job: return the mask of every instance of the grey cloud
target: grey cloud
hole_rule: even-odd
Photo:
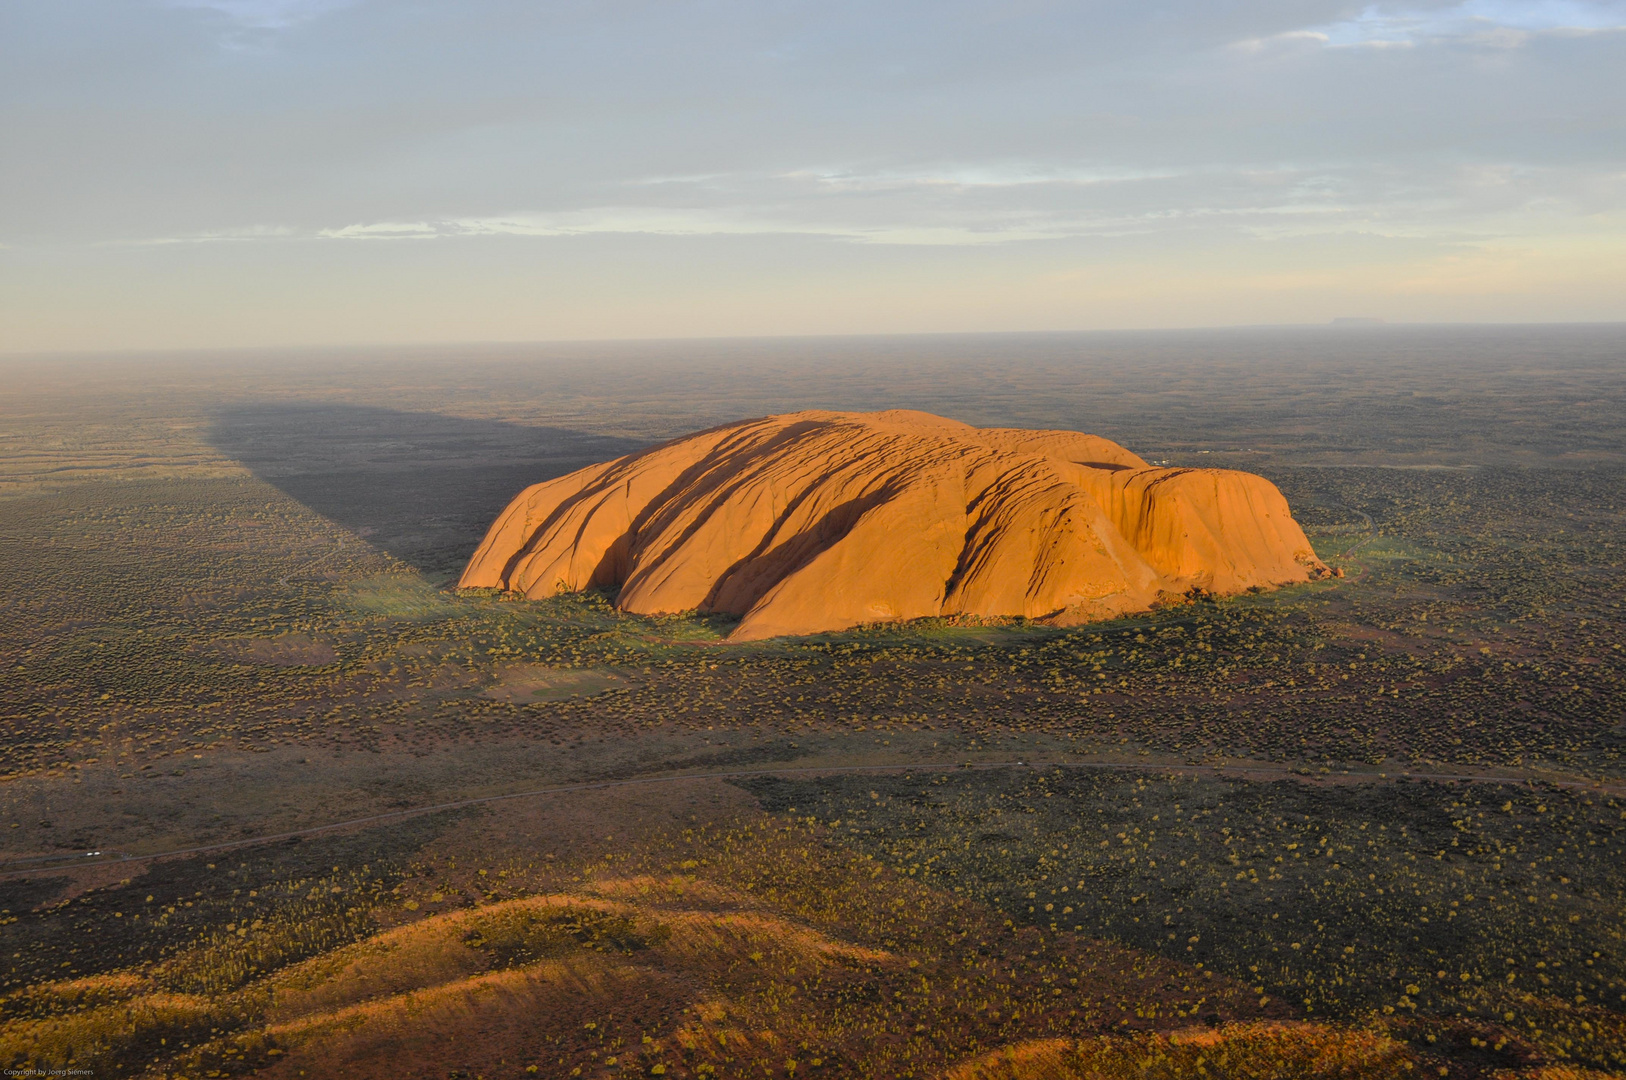
[[[319,17],[355,2],[355,0],[167,0],[168,6],[203,10],[219,13],[236,25],[261,30],[281,30]]]
[[[1269,232],[1307,228],[1484,231],[1487,218],[1540,203],[1552,214],[1619,210],[1626,34],[1521,26],[1518,48],[1490,47],[1470,32],[1496,23],[1487,5],[1251,2],[802,3],[470,0],[464,3],[221,0],[141,5],[90,0],[20,0],[0,9],[0,129],[10,149],[0,164],[0,242],[34,246],[175,238],[381,235],[399,225],[441,236],[517,220],[516,233],[677,223],[726,231],[803,231],[863,239],[1028,237],[1188,229],[1195,220]],[[1410,26],[1407,49],[1340,47],[1395,30]],[[1587,5],[1600,28],[1618,5]]]

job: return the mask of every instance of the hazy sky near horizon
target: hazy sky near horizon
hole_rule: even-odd
[[[1395,321],[1626,320],[1626,0],[1429,0],[1385,5],[1316,0],[961,0],[869,2],[753,0],[0,0],[0,352],[67,349],[703,335],[1173,327],[1380,317]]]

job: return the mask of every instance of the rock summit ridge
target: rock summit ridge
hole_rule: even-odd
[[[1310,580],[1327,574],[1277,488],[1261,476],[1223,469],[1157,468],[1108,439],[1075,432],[980,428],[922,412],[896,410],[872,413],[805,411],[723,425],[528,487],[495,521],[461,577],[459,587],[497,587],[533,598],[620,585],[616,606],[632,613],[723,612],[742,617],[730,641],[835,631],[860,624],[932,616],[1021,616],[1069,625],[1147,609],[1161,599],[1198,590],[1219,595]]]

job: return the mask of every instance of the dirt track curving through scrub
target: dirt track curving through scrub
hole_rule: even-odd
[[[442,812],[519,799],[609,789],[697,781],[773,776],[988,770],[1010,768],[1058,768],[1219,776],[1241,780],[1290,780],[1319,784],[1411,781],[1535,785],[1626,795],[1626,786],[1591,781],[1531,776],[1427,772],[1306,774],[1290,766],[1251,764],[1201,766],[1152,763],[1014,759],[1010,760],[776,767],[682,773],[580,782],[452,801],[405,809],[272,834],[148,853],[100,852],[71,855],[43,855],[6,860],[0,872],[0,880],[34,874],[53,873],[240,849]],[[44,865],[19,867],[26,862]]]
[[[1366,530],[1363,534],[1353,539],[1351,543],[1339,552],[1330,553],[1327,557],[1339,561],[1347,560],[1359,548],[1374,539],[1377,534],[1375,524],[1371,516],[1360,510],[1338,503],[1327,502],[1323,504],[1336,507],[1356,515],[1362,519]]]

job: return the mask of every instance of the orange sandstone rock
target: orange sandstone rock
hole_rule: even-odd
[[[471,560],[459,585],[513,590],[532,598],[619,584],[619,608],[644,615],[699,610],[740,615],[732,641],[838,630],[863,623],[945,615],[1018,616],[1071,624],[1146,609],[1161,598],[1197,589],[1220,594],[1303,581],[1327,574],[1275,486],[1259,476],[1229,470],[1156,468],[1109,440],[1073,432],[978,428],[921,412],[844,413],[811,411],[746,421],[712,429],[528,488],[504,510]]]

